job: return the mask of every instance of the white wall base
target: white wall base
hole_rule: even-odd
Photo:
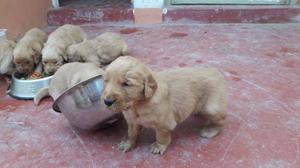
[[[59,0],[52,0],[52,5],[54,8],[58,8],[59,6]]]

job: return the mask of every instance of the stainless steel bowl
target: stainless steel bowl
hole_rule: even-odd
[[[102,103],[101,98],[104,86],[103,80],[101,75],[87,80],[78,84],[64,92],[62,95],[57,98],[53,105],[53,109],[57,112],[62,112],[66,118],[67,118],[71,125],[79,128],[88,130],[95,129],[99,128],[117,121],[120,115],[119,113],[115,113],[111,111]]]
[[[13,97],[19,99],[33,99],[36,94],[41,88],[49,86],[49,84],[52,78],[52,76],[47,77],[39,79],[29,80],[23,80],[18,78],[20,78],[17,73],[13,73],[12,76],[12,82],[7,91],[8,94]]]

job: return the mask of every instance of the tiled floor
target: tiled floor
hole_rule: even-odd
[[[121,32],[132,50],[132,54],[156,71],[168,68],[192,66],[217,67],[224,73],[228,82],[228,96],[229,100],[228,109],[229,116],[224,131],[218,136],[212,139],[204,139],[199,136],[200,120],[195,116],[191,117],[173,132],[173,141],[167,152],[162,156],[152,155],[149,151],[150,144],[155,140],[154,133],[150,130],[144,129],[140,137],[138,147],[128,153],[121,153],[117,148],[118,143],[126,133],[126,125],[121,121],[113,127],[93,132],[86,132],[70,127],[63,115],[54,112],[51,108],[52,101],[48,99],[36,108],[31,101],[14,100],[5,94],[6,84],[1,78],[0,94],[0,168],[35,167],[39,168],[66,167],[104,167],[172,167],[233,168],[237,167],[248,168],[297,168],[300,164],[300,24],[279,24],[275,25],[245,24],[235,25],[231,24],[187,25],[163,25],[139,27],[131,27],[100,25],[96,26],[83,26],[91,37],[106,31]]]

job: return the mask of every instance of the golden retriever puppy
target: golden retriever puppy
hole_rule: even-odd
[[[86,35],[84,31],[78,26],[67,24],[65,25],[60,27],[50,34],[43,50],[42,51],[42,60],[45,73],[52,74],[57,71],[56,70],[66,62],[68,61],[68,58],[66,53],[67,47],[73,44],[79,43],[83,41],[86,37]]]
[[[128,53],[128,47],[125,41],[122,37],[122,36],[116,33],[108,32],[106,32],[91,40],[86,40],[78,44],[74,44],[69,47],[67,51],[67,54],[70,62],[92,62],[96,64],[98,66],[108,64],[110,63],[118,57],[123,55],[127,55]]]
[[[69,63],[65,64],[58,69],[55,73],[48,87],[42,89],[35,95],[34,100],[34,105],[38,105],[41,100],[42,99],[47,96],[51,96],[55,101],[63,92],[79,83],[89,79],[96,76],[105,74],[103,70],[92,63],[81,63],[75,62],[73,63]]]
[[[0,74],[5,74],[9,75],[13,73],[14,69],[13,60],[13,51],[15,47],[15,42],[8,40],[1,40],[0,43]]]
[[[21,74],[28,75],[32,73],[41,60],[41,53],[43,46],[44,42],[46,42],[47,38],[47,34],[41,30],[37,28],[33,28],[28,31],[27,31],[23,37],[17,44],[15,48],[13,53],[14,57],[13,61],[16,67],[16,71]]]
[[[206,126],[200,130],[201,136],[208,138],[216,136],[222,129],[226,115],[226,91],[225,80],[222,74],[215,69],[193,68],[181,68],[154,73],[143,64],[133,57],[127,56],[120,57],[110,64],[107,68],[104,75],[105,87],[103,94],[103,102],[113,111],[118,112],[122,112],[128,124],[128,139],[120,143],[119,149],[125,152],[135,147],[140,126],[142,126],[154,129],[156,133],[156,142],[151,145],[151,152],[154,154],[163,154],[171,142],[171,132],[177,125],[185,120],[190,114],[195,113],[206,118],[208,122]]]

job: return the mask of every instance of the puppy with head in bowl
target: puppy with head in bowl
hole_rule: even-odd
[[[58,69],[60,67],[66,62],[68,62],[67,51],[67,49],[70,45],[82,42],[85,38],[86,40],[86,35],[84,31],[78,26],[67,24],[65,25],[60,27],[50,34],[46,43],[42,51],[42,60],[44,71],[48,74],[54,74]]]
[[[53,77],[48,87],[43,88],[38,91],[34,98],[34,105],[38,105],[43,98],[49,96],[51,96],[54,101],[65,91],[69,89],[79,83],[95,76],[101,75],[105,74],[103,70],[92,63],[83,63],[76,62],[72,63],[68,63],[61,66],[53,76]]]
[[[38,67],[41,61],[41,53],[43,46],[44,43],[47,39],[47,34],[41,30],[37,28],[33,28],[26,32],[22,39],[18,42],[15,48],[13,53],[14,57],[13,61],[16,67],[16,71],[24,76],[27,76],[33,73],[36,67],[37,68]]]

